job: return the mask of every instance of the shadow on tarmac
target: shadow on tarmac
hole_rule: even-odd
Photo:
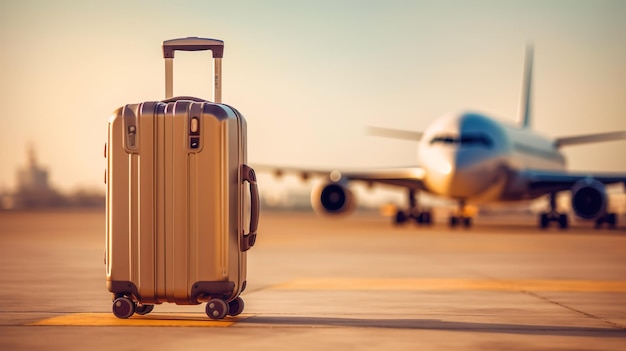
[[[535,325],[462,322],[446,321],[430,319],[378,319],[356,318],[321,317],[275,316],[256,316],[245,320],[245,324],[250,324],[311,327],[345,327],[368,328],[399,329],[451,331],[497,333],[508,334],[531,335],[572,336],[603,337],[609,337],[622,338],[626,337],[626,329],[614,327],[601,328]]]

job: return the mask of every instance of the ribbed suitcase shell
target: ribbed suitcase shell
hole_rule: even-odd
[[[218,298],[228,301],[235,299],[246,286],[246,251],[244,221],[248,222],[247,204],[249,200],[245,182],[246,160],[246,121],[235,109],[225,105],[180,98],[164,102],[148,102],[127,105],[116,110],[108,123],[107,162],[106,247],[105,258],[108,289],[117,296],[128,296],[141,304],[159,304],[166,301],[181,304],[197,304],[212,298]]]

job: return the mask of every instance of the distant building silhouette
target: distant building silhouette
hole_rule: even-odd
[[[45,169],[40,167],[37,163],[35,152],[33,147],[29,146],[27,153],[28,157],[26,168],[18,170],[17,174],[18,186],[18,192],[46,192],[51,190],[51,189],[48,183],[48,171]]]
[[[27,162],[25,167],[17,170],[17,187],[14,193],[10,193],[0,194],[0,208],[5,209],[23,209],[40,208],[63,207],[104,207],[104,196],[100,194],[96,194],[83,191],[78,192],[72,196],[65,196],[55,189],[49,184],[49,171],[38,164],[35,152],[32,145],[27,148]]]

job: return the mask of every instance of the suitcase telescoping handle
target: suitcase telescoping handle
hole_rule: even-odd
[[[187,51],[200,51],[211,50],[214,61],[214,102],[221,103],[221,92],[222,84],[221,80],[222,62],[224,47],[223,41],[215,39],[192,37],[183,38],[167,40],[163,42],[163,54],[165,61],[165,80],[166,92],[165,90],[166,99],[173,98],[173,64],[174,54],[176,50]]]
[[[259,219],[260,205],[258,189],[255,172],[250,166],[244,164],[242,167],[242,179],[250,184],[251,202],[251,207],[250,226],[248,235],[244,233],[241,242],[241,251],[247,251],[255,244],[256,240]]]

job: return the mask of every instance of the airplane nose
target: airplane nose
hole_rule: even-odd
[[[449,177],[453,170],[453,165],[451,161],[449,159],[445,158],[439,158],[431,161],[431,166],[433,169],[439,176],[444,177]]]
[[[486,172],[484,167],[479,160],[473,159],[469,157],[462,152],[454,152],[444,157],[440,157],[430,160],[429,165],[429,169],[427,182],[429,187],[435,192],[444,196],[459,198],[469,198],[475,196],[488,188],[491,181],[490,172]]]
[[[449,192],[450,196],[464,198],[472,197],[481,192],[488,186],[489,175],[481,171],[480,166],[468,163],[468,162],[461,161],[454,165],[454,169],[446,179],[447,191]]]

